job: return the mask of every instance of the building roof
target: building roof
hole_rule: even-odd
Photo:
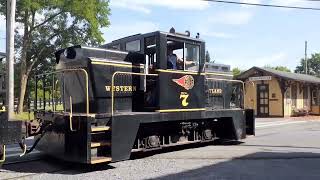
[[[280,71],[269,68],[268,68],[253,67],[248,70],[242,73],[235,78],[240,79],[245,79],[249,77],[250,75],[256,71],[260,71],[270,75],[279,77],[287,80],[300,81],[300,82],[313,83],[319,84],[320,82],[320,78],[310,75],[295,73]]]

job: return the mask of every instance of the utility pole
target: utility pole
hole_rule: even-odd
[[[307,56],[307,41],[305,41],[305,73],[308,74],[308,69]]]
[[[7,97],[6,97],[8,116],[8,120],[9,120],[13,119],[14,111],[14,36],[15,20],[16,0],[7,0],[7,11],[6,26],[7,24],[6,31],[6,51],[7,71],[7,86],[6,84],[7,90]]]

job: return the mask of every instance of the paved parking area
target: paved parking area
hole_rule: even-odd
[[[230,144],[216,145],[208,144],[187,146],[161,151],[156,154],[149,153],[144,156],[135,156],[131,160],[120,162],[95,166],[87,166],[75,164],[71,164],[51,159],[47,159],[25,163],[6,165],[0,173],[0,179],[8,179],[12,178],[17,179],[219,179],[228,180],[234,179],[238,180],[257,179],[320,179],[320,173],[319,169],[320,159],[320,122],[316,119],[305,119],[303,118],[291,120],[285,119],[269,118],[267,119],[257,119],[257,129],[256,136],[249,137],[240,144]]]

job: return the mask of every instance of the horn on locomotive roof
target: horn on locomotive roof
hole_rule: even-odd
[[[190,37],[190,33],[191,35],[190,31],[186,30],[185,33],[182,33],[176,32],[174,28],[172,27],[169,31],[169,33],[175,34],[183,36]]]
[[[200,33],[197,33],[196,38],[199,39],[200,37]]]

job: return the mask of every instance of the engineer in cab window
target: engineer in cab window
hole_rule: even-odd
[[[182,66],[180,65],[183,64],[183,60],[177,56],[177,55],[173,53],[173,49],[172,48],[168,48],[167,55],[167,69],[182,69],[178,67]]]

